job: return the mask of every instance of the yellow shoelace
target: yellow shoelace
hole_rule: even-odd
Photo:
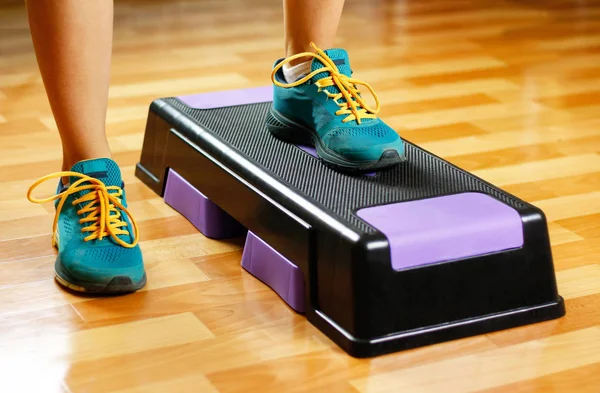
[[[319,91],[323,91],[331,98],[332,98],[341,109],[336,112],[336,115],[348,115],[342,121],[345,123],[354,120],[360,125],[361,119],[370,118],[375,118],[380,109],[380,104],[379,99],[373,89],[368,83],[352,78],[340,73],[334,61],[329,58],[325,52],[318,48],[312,41],[310,45],[318,53],[308,52],[301,53],[290,57],[281,62],[272,70],[271,77],[272,82],[279,87],[294,87],[306,82],[316,75],[322,72],[328,72],[330,76],[318,80],[315,84],[319,87]],[[295,59],[308,56],[314,57],[319,60],[324,66],[314,71],[297,81],[292,83],[286,84],[280,82],[275,79],[275,75],[280,68],[285,64]],[[376,102],[376,109],[372,109],[361,97],[357,85],[365,86],[373,96]],[[335,86],[341,91],[337,95],[323,89],[330,86]],[[346,99],[344,102],[337,101],[342,98]]]
[[[85,216],[79,220],[79,224],[90,223],[81,229],[82,232],[92,232],[83,240],[87,242],[96,239],[101,240],[105,237],[109,236],[120,245],[127,248],[132,248],[136,246],[139,237],[137,224],[130,213],[121,203],[123,192],[122,188],[115,186],[106,186],[102,181],[77,172],[64,171],[55,173],[42,177],[29,188],[27,197],[31,202],[39,204],[59,200],[53,225],[53,234],[52,243],[56,245],[56,230],[60,213],[69,195],[86,190],[90,192],[72,201],[72,205],[87,203],[77,211],[78,216]],[[42,199],[32,197],[33,190],[45,181],[63,177],[79,177],[80,179],[71,184],[68,189],[54,196]],[[121,228],[127,227],[127,223],[121,219],[121,213],[118,209],[124,211],[129,218],[134,230],[133,243],[128,243],[119,238],[118,235],[129,235],[129,231]],[[92,184],[81,184],[86,182]]]

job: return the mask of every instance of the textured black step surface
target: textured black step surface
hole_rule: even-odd
[[[525,203],[499,189],[431,154],[424,151],[409,143],[407,147],[407,162],[394,168],[378,173],[375,177],[349,176],[326,168],[317,159],[298,148],[275,139],[267,132],[264,125],[270,103],[263,103],[206,110],[189,108],[176,98],[168,98],[165,102],[196,121],[203,128],[220,137],[229,145],[237,149],[255,163],[269,170],[272,174],[331,211],[337,214],[356,230],[371,233],[375,231],[353,214],[355,210],[362,207],[470,191],[482,192],[492,195],[516,208],[526,208]],[[303,170],[300,177],[298,170]],[[189,138],[194,142],[193,135]]]

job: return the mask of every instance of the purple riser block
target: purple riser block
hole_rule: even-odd
[[[400,270],[435,263],[482,255],[522,247],[523,241],[522,221],[517,211],[492,197],[481,193],[464,193],[360,209],[357,213],[360,218],[385,234],[389,242],[393,269]]]
[[[292,308],[301,314],[305,311],[304,294],[304,276],[300,269],[251,232],[248,232],[244,249],[242,260],[242,267],[271,288]]]
[[[252,233],[248,231],[242,259],[242,265],[245,269],[270,287],[291,307],[298,312],[304,312],[304,278],[300,269]],[[247,232],[245,228],[196,189],[176,172],[170,168],[164,195],[165,202],[184,216],[208,238],[221,239],[240,236]]]
[[[271,86],[234,90],[219,91],[192,95],[182,96],[176,97],[186,105],[192,108],[199,109],[210,109],[266,102],[271,102],[273,97],[273,86]]]
[[[196,189],[180,175],[170,168],[165,189],[164,198],[165,202],[184,216],[198,229],[207,237],[215,239],[223,239],[241,236],[246,232],[245,228]]]

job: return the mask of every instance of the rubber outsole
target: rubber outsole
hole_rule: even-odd
[[[122,294],[134,292],[142,288],[146,285],[147,280],[145,272],[140,282],[133,282],[129,277],[123,276],[115,276],[109,283],[105,284],[86,282],[74,279],[67,274],[61,267],[58,261],[55,265],[55,280],[61,285],[73,291],[82,293],[93,294]]]
[[[324,146],[315,131],[286,117],[271,107],[267,115],[266,124],[267,128],[272,135],[278,139],[288,143],[315,147],[318,157],[323,164],[337,171],[349,173],[363,173],[386,169],[394,166],[406,161],[406,157],[399,154],[396,150],[392,149],[385,150],[378,160],[364,161],[352,161],[348,160]]]

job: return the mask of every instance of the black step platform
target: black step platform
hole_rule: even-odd
[[[391,169],[363,175],[349,175],[335,172],[322,164],[311,147],[287,144],[270,136],[265,125],[272,92],[268,87],[160,99],[151,103],[142,154],[135,174],[209,237],[222,238],[247,234],[242,266],[272,288],[295,310],[306,314],[307,319],[352,356],[367,357],[557,318],[565,314],[564,302],[558,294],[545,216],[539,209],[462,170],[411,143],[407,144],[407,162]]]

